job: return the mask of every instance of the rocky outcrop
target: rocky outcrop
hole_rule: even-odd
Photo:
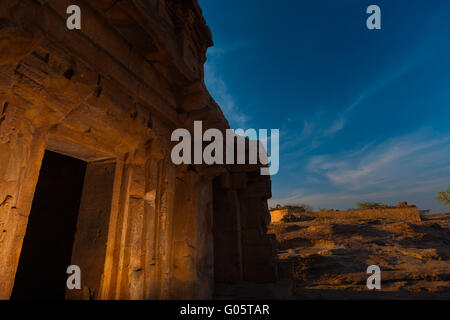
[[[421,221],[420,214],[418,208],[414,205],[407,204],[406,202],[400,202],[397,207],[393,206],[382,206],[375,208],[356,210],[334,210],[315,212],[304,212],[300,215],[307,217],[317,218],[340,219],[389,219],[405,221],[417,222]],[[296,213],[292,213],[287,209],[276,209],[271,211],[272,222],[278,222],[282,221],[283,217],[290,214],[296,215]]]
[[[422,221],[402,221],[398,219],[380,218],[355,219],[323,218],[319,217],[308,221],[272,224],[269,231],[277,237],[279,245],[280,277],[292,279],[291,298],[298,299],[450,299],[450,280],[450,214],[445,215],[425,216]],[[381,270],[381,289],[372,291],[367,288],[366,283],[369,276],[366,271],[370,265],[378,265]]]

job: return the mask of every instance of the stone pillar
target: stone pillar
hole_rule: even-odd
[[[128,271],[124,275],[124,289],[128,290],[127,294],[128,298],[135,300],[144,298],[144,265],[145,259],[144,251],[145,245],[144,240],[144,218],[146,214],[145,209],[145,200],[144,202],[146,181],[145,166],[141,165],[134,165],[132,168],[132,178],[130,186],[129,201],[128,228],[126,238],[126,246],[124,264],[123,268]]]
[[[114,175],[116,166],[114,162],[94,162],[87,165],[77,225],[72,255],[71,264],[77,265],[81,268],[82,290],[66,290],[66,299],[90,300],[99,298],[100,286],[104,270],[106,252],[108,235],[108,228],[110,217],[114,180]]]
[[[144,234],[145,267],[144,274],[144,299],[157,299],[158,297],[159,278],[157,265],[158,261],[158,251],[156,247],[157,231],[157,200],[159,196],[159,176],[161,161],[153,159],[149,159],[146,166],[146,182],[147,180],[145,199]]]
[[[162,154],[157,154],[150,152],[147,156],[144,152],[144,158],[129,159],[117,162],[109,227],[108,243],[100,299],[167,299],[170,294],[172,235],[176,169],[169,159],[163,158]],[[152,157],[145,160],[145,156]]]
[[[237,190],[233,184],[231,175],[228,173],[214,179],[213,185],[214,201],[214,265],[215,281],[218,283],[237,283],[243,280],[241,220],[240,211],[240,204]]]
[[[122,221],[123,201],[128,191],[127,183],[129,174],[128,175],[125,169],[125,164],[123,158],[119,158],[116,162],[111,207],[110,217],[108,225],[108,236],[103,276],[101,282],[101,289],[99,299],[116,299],[115,293],[117,284],[117,273],[118,267],[117,263],[119,254],[118,248],[120,244],[120,237],[119,237],[121,229],[119,221]]]
[[[214,288],[214,253],[213,230],[213,202],[212,177],[208,176],[202,176],[194,187],[196,198],[196,203],[195,207],[196,211],[196,249],[197,284],[194,294],[194,299],[212,299]]]
[[[212,205],[212,186],[210,177],[200,175],[192,171],[189,171],[177,177],[176,188],[175,208],[173,224],[173,248],[172,265],[173,269],[170,287],[170,298],[175,299],[207,299],[212,297],[214,284],[213,261],[212,216],[213,212]]]
[[[155,237],[155,199],[146,194],[149,187],[148,179],[152,179],[150,189],[155,190],[154,181],[159,178],[159,172],[153,172],[156,176],[149,177],[148,169],[152,168],[157,171],[159,167],[157,163],[152,166],[137,164],[130,162],[117,166],[109,230],[108,245],[104,270],[101,299],[144,299],[144,297],[159,297],[154,291],[158,289],[153,284],[155,280],[150,277],[157,259],[154,249]]]
[[[172,268],[171,260],[172,254],[172,240],[173,230],[172,226],[173,222],[174,210],[176,174],[176,169],[169,158],[164,160],[160,170],[159,190],[159,194],[157,206],[157,239],[155,245],[157,249],[158,265],[158,279],[160,284],[159,287],[158,298],[163,299],[169,299],[170,295],[170,283]]]
[[[45,132],[35,131],[24,117],[22,109],[10,104],[6,101],[0,101],[0,157],[0,250],[1,254],[0,265],[0,299],[9,299],[14,284],[14,280],[30,211],[41,164],[45,149]]]
[[[131,165],[126,163],[123,169],[123,178],[122,182],[117,223],[117,232],[116,234],[114,256],[113,282],[116,285],[111,288],[112,298],[119,299],[129,299],[129,293],[127,289],[127,268],[126,264],[127,252],[129,250],[129,246],[127,246],[127,237],[129,225],[130,203],[130,193],[133,170]]]
[[[173,271],[171,283],[171,295],[176,299],[184,299],[189,293],[194,291],[196,274],[195,263],[195,207],[195,195],[192,189],[196,174],[191,171],[183,176],[177,177],[175,190],[176,200],[174,205],[173,244],[173,252],[172,263]]]
[[[271,182],[269,176],[262,176],[257,172],[247,172],[248,182],[246,188],[239,193],[241,213],[242,233],[242,246],[243,262],[244,280],[255,282],[273,282],[277,280],[276,247],[276,241],[274,235],[266,235],[267,227],[270,223],[270,214],[268,208],[267,199],[271,197]]]

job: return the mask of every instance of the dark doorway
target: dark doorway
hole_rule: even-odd
[[[80,202],[86,166],[85,162],[53,152],[46,151],[44,157],[28,223],[26,233],[23,244],[11,299],[64,299],[67,277],[66,270],[70,264]]]

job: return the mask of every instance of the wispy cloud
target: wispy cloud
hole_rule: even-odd
[[[208,54],[208,59],[205,65],[205,82],[209,91],[212,96],[220,106],[228,120],[229,120],[232,127],[236,128],[240,127],[245,128],[249,117],[240,111],[235,99],[229,91],[228,87],[222,76],[217,71],[217,67],[221,62],[222,57],[229,52],[232,48],[224,49],[226,48],[218,48],[214,47],[209,49]]]
[[[281,130],[281,139],[282,143],[281,148],[285,150],[298,146],[301,143],[303,143],[309,139],[311,139],[313,134],[314,134],[315,124],[313,121],[308,121],[304,120],[302,128],[300,130],[296,131],[286,128],[286,123]]]
[[[430,165],[435,164],[438,159],[444,160],[448,154],[450,159],[450,138],[433,138],[424,130],[405,136],[390,139],[378,145],[368,148],[367,146],[355,152],[329,155],[324,155],[311,158],[308,167],[313,172],[328,178],[332,182],[337,185],[345,185],[360,189],[381,181],[391,181],[393,175],[397,175],[409,168],[424,167],[428,161]],[[430,152],[435,152],[435,157],[422,157],[421,154]],[[417,176],[416,172],[413,176]]]
[[[436,190],[439,190],[439,187],[447,184],[449,180],[445,178],[439,178],[426,181],[420,181],[405,188],[405,186],[396,186],[397,188],[382,191],[354,193],[342,192],[318,193],[308,194],[303,190],[295,192],[283,198],[273,199],[269,200],[269,204],[272,208],[278,204],[307,204],[312,206],[316,209],[323,208],[331,208],[343,210],[356,207],[356,203],[362,201],[379,201],[387,204],[394,205],[399,201],[405,200],[417,205],[422,209],[431,209],[442,212],[446,210],[436,202],[433,197],[437,194]],[[424,194],[428,199],[423,199]]]
[[[270,203],[282,203],[297,202],[306,203],[318,207],[348,208],[354,206],[356,201],[369,200],[388,202],[399,201],[409,197],[410,201],[426,208],[439,208],[439,204],[432,198],[438,191],[447,187],[450,183],[450,167],[448,161],[450,157],[450,137],[441,135],[429,128],[424,128],[410,134],[389,139],[379,143],[372,142],[359,149],[351,151],[347,150],[336,154],[328,154],[313,156],[308,159],[304,174],[308,182],[309,189],[314,190],[317,185],[324,192],[317,193],[311,192],[307,193],[303,190],[297,191],[280,198],[274,200]]]
[[[407,62],[381,77],[370,85],[360,94],[355,97],[349,104],[340,109],[340,112],[331,122],[323,120],[324,112],[319,110],[315,115],[313,119],[306,120],[302,119],[303,123],[303,131],[301,135],[290,134],[282,145],[286,149],[290,149],[301,144],[304,146],[294,152],[297,154],[302,154],[316,149],[324,143],[343,130],[344,130],[351,116],[352,111],[363,105],[366,101],[397,81],[420,64],[425,62],[426,58],[424,61],[418,61],[412,60]],[[303,133],[308,132],[308,137]],[[309,137],[309,142],[304,138]]]

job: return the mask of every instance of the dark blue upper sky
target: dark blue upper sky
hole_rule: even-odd
[[[357,201],[378,201],[393,205],[398,201],[407,201],[418,205],[420,209],[447,210],[433,198],[450,184],[450,0],[424,1],[388,0],[384,1],[338,0],[199,0],[206,20],[212,31],[215,46],[209,49],[206,67],[206,83],[212,95],[223,109],[233,128],[280,129],[280,172],[273,178],[273,197],[270,203],[306,203],[315,207],[343,209],[355,207]],[[375,3],[381,8],[382,30],[370,30],[366,29],[367,7]]]

